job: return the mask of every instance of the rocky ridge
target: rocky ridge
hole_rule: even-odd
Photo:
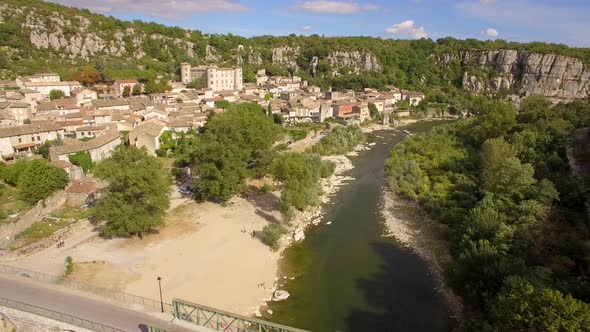
[[[590,72],[586,65],[579,59],[560,55],[534,53],[512,50],[492,50],[490,51],[464,51],[457,54],[447,54],[442,57],[441,61],[444,65],[448,65],[453,61],[459,60],[465,69],[462,82],[464,88],[479,94],[494,94],[507,91],[524,96],[539,94],[558,99],[587,98],[590,94]]]

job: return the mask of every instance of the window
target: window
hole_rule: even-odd
[[[88,132],[88,136],[91,136],[93,134],[90,132]]]
[[[18,143],[22,143],[22,140],[19,136],[18,141]]]
[[[39,141],[41,141],[41,139],[39,135],[37,137],[38,142]]]
[[[31,141],[34,142],[35,140],[34,136],[31,136]]]

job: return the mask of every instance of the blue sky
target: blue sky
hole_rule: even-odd
[[[374,0],[191,0],[50,0],[61,4],[89,9],[96,12],[127,20],[139,19],[200,30],[206,33],[230,33],[243,36],[265,35],[314,34],[329,36],[368,36],[398,39],[409,39],[425,37],[434,39],[449,36],[458,38],[501,39],[524,42],[539,41],[562,43],[572,46],[590,47],[590,0]]]

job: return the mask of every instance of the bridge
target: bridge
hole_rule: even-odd
[[[239,332],[304,332],[306,331],[243,316],[174,298],[172,305],[164,303],[164,313],[161,313],[161,302],[153,300],[69,281],[63,278],[0,264],[0,305],[95,331],[108,332],[130,331],[177,332],[199,331],[204,332],[218,331]]]

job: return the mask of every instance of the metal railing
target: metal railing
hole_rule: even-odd
[[[12,266],[0,264],[0,273],[9,274],[38,281],[56,284],[74,289],[93,293],[97,295],[128,304],[140,305],[150,310],[161,311],[161,303],[158,301],[143,297],[129,294],[105,288],[98,287],[83,283],[69,280],[63,276],[59,276],[38,272],[28,270]],[[172,305],[168,303],[164,303],[164,310],[169,313],[173,313]]]
[[[220,331],[235,332],[307,332],[307,331],[278,324],[234,314],[220,310],[185,301],[184,300],[174,299],[173,304],[175,318],[195,324]]]
[[[2,298],[0,296],[0,306],[2,306],[26,312],[58,321],[76,326],[94,331],[103,332],[123,332],[125,331],[99,323],[52,310],[8,299]]]

